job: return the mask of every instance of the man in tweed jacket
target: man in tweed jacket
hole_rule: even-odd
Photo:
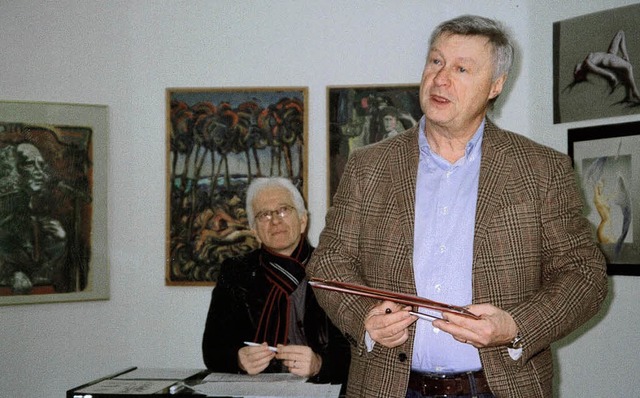
[[[608,291],[604,257],[594,244],[590,226],[582,214],[582,204],[569,157],[519,135],[498,128],[486,116],[487,110],[501,91],[511,64],[513,46],[503,29],[491,19],[465,15],[440,25],[431,37],[429,53],[421,81],[420,100],[424,115],[419,125],[391,139],[356,150],[349,158],[317,248],[306,270],[310,276],[411,294],[431,291],[417,281],[427,280],[446,290],[447,272],[469,283],[451,297],[469,297],[469,301],[448,303],[467,306],[480,320],[444,313],[445,320],[423,321],[410,314],[407,307],[386,301],[318,289],[314,290],[320,303],[351,344],[352,356],[347,397],[407,397],[437,395],[439,386],[462,385],[446,396],[551,397],[553,369],[550,344],[572,332],[597,312]],[[431,204],[447,190],[433,181],[449,181],[460,186],[464,201],[460,203],[448,192],[451,208],[437,202],[431,215],[415,202]],[[446,265],[444,283],[432,279],[431,270],[441,266],[439,255],[459,246],[469,251]],[[431,221],[468,208],[470,199],[473,209],[452,221],[453,229],[435,227]],[[416,254],[422,242],[414,239],[417,234],[437,243],[442,233],[445,244]],[[430,354],[440,349],[429,342],[447,336],[444,363]],[[489,391],[482,391],[473,378],[479,374]],[[456,170],[467,170],[477,177],[456,176]]]

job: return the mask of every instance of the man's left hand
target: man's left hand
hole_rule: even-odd
[[[322,364],[322,359],[320,355],[314,352],[310,347],[301,345],[286,345],[278,344],[276,358],[282,360],[284,364],[288,369],[290,373],[305,377],[311,377],[317,375],[320,371]]]
[[[477,348],[500,346],[507,345],[513,340],[517,333],[517,325],[509,313],[494,306],[489,304],[478,304],[465,307],[472,313],[480,317],[480,319],[475,319],[447,312],[443,313],[443,320],[434,320],[432,325],[452,335],[455,340],[472,345]]]

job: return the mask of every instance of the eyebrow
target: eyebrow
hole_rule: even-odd
[[[479,63],[474,59],[476,58],[468,57],[457,57],[453,59],[456,62],[466,64],[476,65]],[[445,59],[444,55],[441,51],[436,48],[432,48],[429,52],[427,58],[433,53],[435,53],[439,55]]]

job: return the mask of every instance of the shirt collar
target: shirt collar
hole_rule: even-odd
[[[486,120],[483,118],[482,122],[472,137],[467,144],[465,150],[465,158],[469,160],[473,160],[477,158],[480,152],[481,143],[484,131]],[[421,157],[425,155],[432,157],[440,158],[436,153],[432,151],[426,137],[425,131],[426,117],[423,115],[419,122],[418,139],[420,153]]]

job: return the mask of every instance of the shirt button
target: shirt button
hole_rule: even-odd
[[[441,212],[443,215],[447,215],[448,213],[448,208],[447,206],[443,206],[441,210]]]
[[[444,253],[446,250],[446,246],[443,244],[439,246],[439,251],[440,253]]]
[[[398,358],[400,362],[405,362],[407,359],[407,354],[403,352],[402,352],[398,354]]]
[[[441,284],[436,284],[434,287],[435,292],[440,293],[441,291]]]

